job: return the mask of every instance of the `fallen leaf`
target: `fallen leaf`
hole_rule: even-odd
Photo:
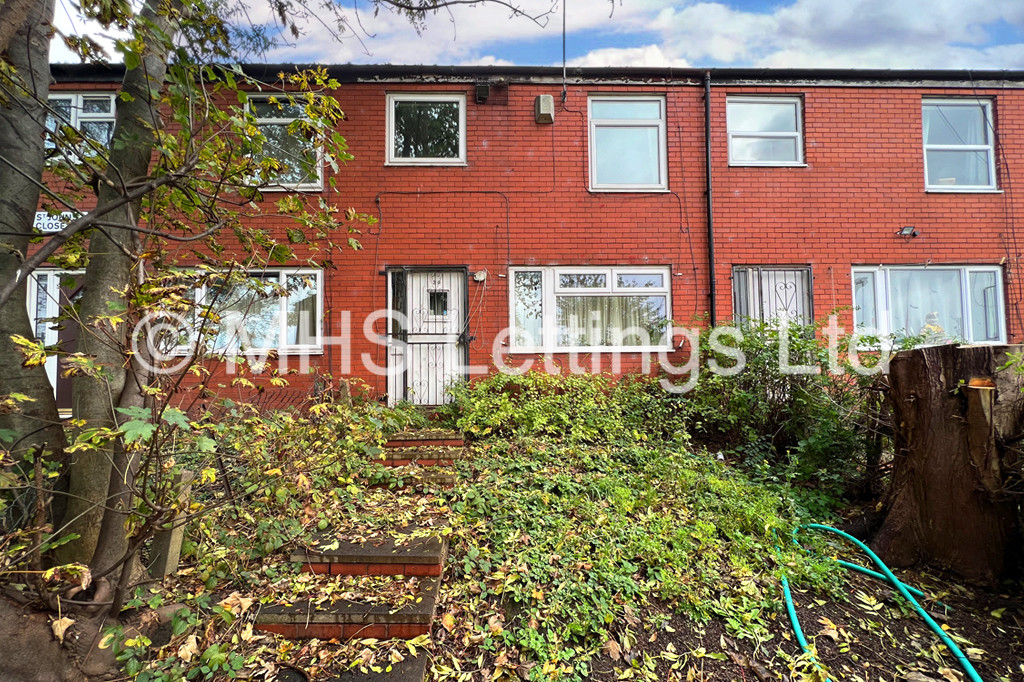
[[[184,642],[178,649],[178,655],[184,662],[191,662],[192,658],[198,653],[198,643],[196,635],[189,635]]]
[[[601,647],[605,654],[609,656],[614,661],[619,661],[621,658],[621,646],[614,640],[610,639]]]
[[[444,628],[450,632],[454,629],[455,625],[455,620],[453,614],[449,612],[443,615],[441,621]]]
[[[65,633],[75,622],[72,618],[62,617],[51,622],[51,627],[54,635],[59,642],[63,643]]]

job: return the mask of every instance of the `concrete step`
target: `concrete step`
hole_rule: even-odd
[[[407,447],[438,446],[463,447],[465,443],[462,433],[446,430],[411,430],[396,433],[390,436],[385,444],[387,448]]]
[[[412,539],[394,538],[384,538],[374,542],[339,541],[336,549],[320,549],[326,544],[334,542],[332,538],[324,538],[317,546],[292,553],[289,561],[303,564],[303,571],[321,574],[342,575],[395,575],[436,577],[441,575],[446,549],[446,541],[437,537],[417,537]]]
[[[264,606],[257,617],[255,629],[263,632],[277,634],[290,639],[306,639],[310,638],[347,640],[355,638],[396,639],[410,639],[430,633],[440,582],[437,578],[422,578],[414,595],[419,600],[396,609],[391,604],[340,600],[333,603],[316,606],[305,600],[289,604],[276,604]]]
[[[417,464],[424,467],[433,466],[452,466],[455,460],[460,459],[464,456],[464,448],[452,446],[420,446],[416,447],[390,447],[383,450],[381,462],[387,466],[404,466],[410,464]]]

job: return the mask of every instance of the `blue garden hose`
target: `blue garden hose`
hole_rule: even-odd
[[[888,583],[909,603],[955,657],[971,682],[983,682],[968,659],[956,644],[916,600],[914,595],[923,596],[922,592],[906,585],[896,577],[884,562],[864,543],[847,533],[827,525],[813,523],[799,526],[793,530],[793,542],[799,545],[796,536],[802,530],[815,530],[835,534],[852,543],[868,556],[880,571],[876,572],[846,561],[837,562],[846,568],[866,574]],[[820,667],[810,650],[797,616],[787,578],[783,573],[781,580],[786,608],[798,643],[802,651],[810,656],[813,663]]]

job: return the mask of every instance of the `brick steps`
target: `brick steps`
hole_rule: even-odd
[[[462,458],[464,451],[463,447],[447,446],[421,446],[416,447],[406,446],[387,447],[383,452],[381,461],[384,465],[394,467],[416,464],[420,466],[452,466],[454,461]]]
[[[438,578],[423,578],[419,583],[415,602],[396,609],[391,604],[369,604],[357,601],[339,600],[331,604],[316,606],[306,601],[265,606],[260,610],[255,629],[293,639],[340,639],[364,638],[387,639],[391,638],[410,639],[429,633],[440,584]]]
[[[316,638],[345,640],[354,638],[409,639],[430,634],[447,548],[447,542],[439,537],[392,538],[361,541],[339,540],[336,548],[326,549],[334,540],[327,535],[317,546],[292,553],[290,561],[302,564],[303,571],[325,575],[365,575],[418,577],[416,600],[396,609],[393,605],[341,600],[329,605],[313,606],[308,602],[264,606],[257,618],[256,629],[292,639]],[[380,462],[390,468],[392,479],[375,484],[401,490],[422,487],[452,487],[455,482],[454,461],[463,457],[465,443],[461,433],[440,430],[398,432],[387,441]],[[395,665],[390,673],[368,675],[353,669],[334,678],[335,682],[352,682],[371,679],[375,682],[423,682],[429,657],[422,653]]]
[[[445,541],[436,537],[419,537],[408,540],[389,538],[373,542],[339,541],[337,549],[308,549],[293,553],[290,557],[290,561],[303,564],[304,571],[320,574],[341,575],[396,575],[437,577],[441,575],[446,549]]]

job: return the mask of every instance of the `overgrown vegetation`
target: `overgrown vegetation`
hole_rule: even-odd
[[[453,545],[443,638],[458,654],[435,669],[438,679],[457,678],[465,663],[483,655],[501,680],[498,668],[528,672],[528,679],[589,679],[594,659],[611,651],[627,651],[664,625],[659,603],[687,615],[696,624],[722,618],[731,637],[750,640],[755,647],[774,651],[779,643],[768,627],[780,616],[774,531],[785,532],[804,517],[787,484],[764,485],[711,458],[666,445],[632,444],[568,445],[525,439],[511,442],[501,439],[478,446],[462,472],[466,480],[453,494]],[[787,551],[788,569],[809,585],[828,588],[829,572]],[[679,652],[679,666],[686,664],[685,652]]]

